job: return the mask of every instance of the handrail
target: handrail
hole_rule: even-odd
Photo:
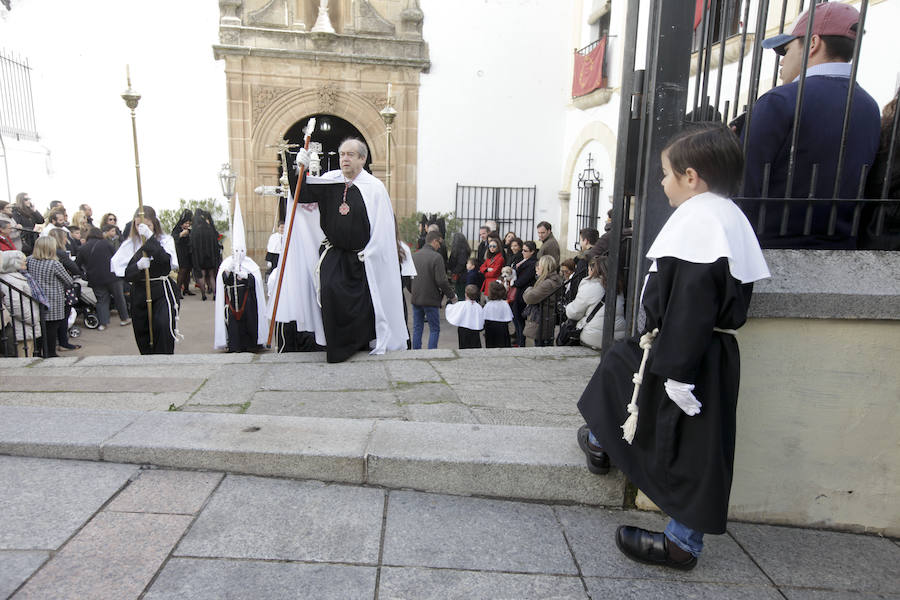
[[[21,326],[21,340],[23,344],[24,356],[36,356],[36,340],[41,339],[43,344],[43,357],[48,355],[51,341],[44,333],[46,329],[47,307],[31,294],[15,286],[5,279],[0,278],[0,298],[2,298],[2,308],[0,308],[0,356],[18,356],[17,333],[17,327]],[[20,318],[17,325],[15,318],[17,314],[25,316],[30,311],[30,324],[26,323],[26,319]],[[28,330],[30,326],[32,344],[29,349]],[[35,320],[34,305],[38,305],[38,318]],[[10,316],[7,323],[7,312]]]

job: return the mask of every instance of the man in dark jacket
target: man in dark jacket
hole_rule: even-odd
[[[99,330],[105,330],[110,321],[110,296],[114,298],[121,323],[124,327],[130,323],[129,313],[123,292],[123,288],[116,276],[110,269],[110,260],[114,253],[112,244],[104,238],[102,231],[93,226],[89,231],[87,240],[78,251],[76,262],[86,273],[87,280],[97,299],[97,314],[99,322]]]
[[[552,232],[552,226],[547,221],[543,221],[538,224],[536,229],[540,240],[542,243],[538,256],[539,258],[545,255],[552,256],[559,265],[560,258],[560,250],[559,245]]]
[[[413,326],[412,349],[421,349],[424,321],[427,320],[430,332],[428,344],[429,350],[437,347],[440,330],[440,308],[443,294],[452,302],[456,302],[456,296],[448,281],[443,259],[439,253],[443,236],[437,231],[431,231],[426,236],[425,245],[412,256],[417,275],[412,281],[411,302],[413,309]]]

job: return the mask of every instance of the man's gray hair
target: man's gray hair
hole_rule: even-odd
[[[354,142],[357,147],[356,150],[364,161],[368,158],[368,150],[366,145],[363,141],[358,138],[350,137],[343,140],[339,146],[339,148],[346,143],[350,142]]]

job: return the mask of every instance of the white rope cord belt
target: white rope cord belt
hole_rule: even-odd
[[[634,436],[636,432],[638,417],[638,409],[637,400],[640,387],[642,383],[645,367],[653,342],[659,331],[658,327],[652,331],[645,333],[640,339],[639,346],[644,350],[640,366],[639,371],[633,375],[633,380],[634,386],[631,400],[626,409],[629,415],[625,422],[621,427],[623,431],[623,438],[628,444],[632,444]],[[733,329],[726,329],[714,327],[712,331],[736,336],[737,331]]]
[[[320,269],[328,250],[332,249],[332,245],[326,237],[320,245],[325,247],[321,253],[315,269],[315,274],[314,281],[317,303],[320,309],[322,306],[321,297]]]
[[[177,323],[180,317],[178,313],[177,305],[173,308],[173,302],[175,298],[174,290],[172,286],[171,278],[167,275],[151,278],[150,281],[159,281],[164,283],[164,294],[167,306],[169,330],[175,342],[180,342],[184,340],[184,335],[178,330]],[[174,319],[172,318],[174,309]],[[173,328],[173,321],[175,324]],[[152,321],[152,315],[150,317]]]

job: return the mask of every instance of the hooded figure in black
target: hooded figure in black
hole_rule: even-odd
[[[190,238],[192,221],[192,213],[189,209],[185,209],[171,233],[172,237],[174,241],[179,265],[177,282],[183,295],[195,295],[189,289],[192,266],[193,262],[192,258]]]
[[[197,282],[201,290],[202,300],[206,300],[208,293],[215,294],[215,280],[218,268],[221,261],[221,255],[217,232],[212,224],[211,216],[205,211],[197,208],[192,221],[190,239],[193,268],[200,270],[201,277]]]

